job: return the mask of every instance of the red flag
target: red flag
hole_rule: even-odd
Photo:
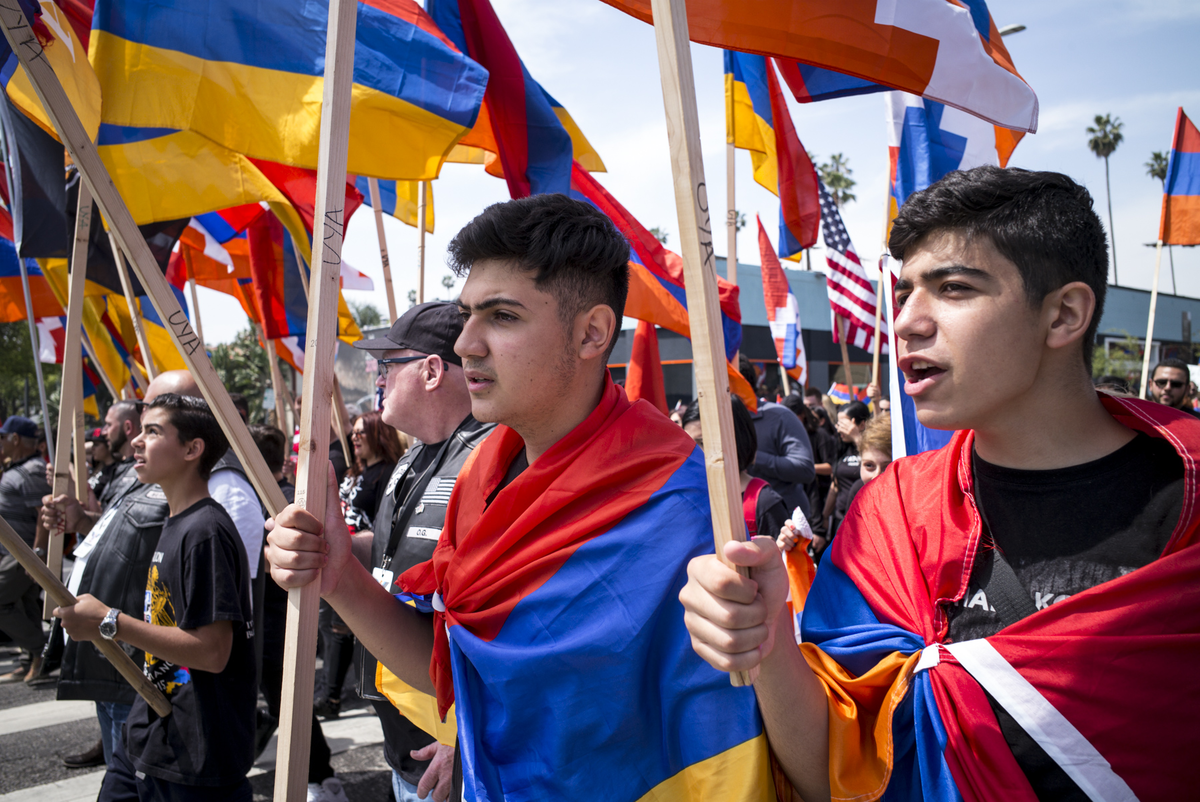
[[[645,321],[639,321],[634,337],[626,375],[625,386],[626,394],[631,401],[644,399],[660,410],[664,415],[668,413],[664,381],[655,326]]]
[[[801,251],[815,244],[821,220],[821,211],[818,193],[818,180],[815,168],[797,135],[774,69],[769,63],[766,71],[776,145],[779,196],[781,205],[781,239],[786,238],[790,241],[780,243],[780,251],[787,258],[798,258]]]

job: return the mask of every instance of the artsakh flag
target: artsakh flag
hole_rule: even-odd
[[[1037,130],[1038,104],[1036,95],[1017,72],[983,0],[906,0],[902,2],[845,2],[831,5],[827,0],[761,0],[752,4],[739,0],[693,0],[687,4],[688,30],[692,41],[721,48],[776,57],[828,69],[944,103],[1005,127],[1031,132]],[[649,0],[603,0],[609,4],[646,22],[652,22]]]
[[[1193,764],[1200,745],[1200,694],[1194,668],[1200,657],[1200,607],[1194,601],[1200,577],[1200,506],[1188,490],[1177,525],[1161,557],[1150,564],[1049,605],[984,639],[947,643],[945,605],[963,602],[983,534],[972,492],[973,432],[959,432],[945,449],[897,461],[858,495],[806,599],[801,622],[803,656],[829,690],[830,788],[835,799],[960,800],[967,802],[1035,802],[1037,797],[1015,759],[988,700],[985,689],[1092,800],[1161,800],[1189,798],[1194,792]],[[1186,487],[1196,486],[1200,427],[1192,418],[1152,402],[1101,395],[1106,410],[1128,429],[1169,440],[1183,459]]]
[[[622,390],[608,381],[596,410],[487,502],[525,443],[517,433],[501,425],[481,443],[458,477],[433,559],[404,573],[399,584],[435,613],[432,675],[442,716],[455,703],[466,800],[552,800],[765,802],[775,799],[762,724],[752,688],[732,688],[728,676],[708,666],[693,650],[677,602],[691,557],[714,552],[702,453],[674,423],[645,403],[630,404]]]
[[[1200,245],[1200,132],[1180,107],[1178,111],[1164,192],[1159,238],[1164,245]]]
[[[803,250],[815,244],[821,218],[816,171],[796,133],[783,95],[770,60],[760,56],[726,51],[724,55],[726,102],[727,142],[750,151],[756,181],[780,198],[779,228],[779,256],[786,259],[799,259]]]
[[[804,383],[807,365],[801,333],[798,303],[760,219],[758,219],[760,256],[765,305],[770,329],[780,363],[788,370],[799,368],[799,373],[795,378]]]

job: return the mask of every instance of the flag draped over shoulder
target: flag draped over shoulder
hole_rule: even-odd
[[[731,687],[727,676],[706,665],[693,651],[676,602],[690,557],[713,552],[704,467],[700,452],[682,430],[647,404],[629,402],[621,389],[608,382],[597,409],[489,501],[525,444],[517,433],[502,425],[480,445],[461,472],[450,501],[445,527],[432,559],[406,572],[400,581],[406,592],[433,598],[435,645],[431,671],[442,713],[455,701],[467,800],[603,799],[612,802],[658,799],[772,800],[764,732],[752,689]]]
[[[1166,245],[1200,245],[1200,132],[1180,107],[1178,113],[1168,165],[1167,179],[1165,183],[1159,238]]]
[[[104,89],[104,122],[115,125],[192,131],[238,154],[301,167],[316,168],[328,4],[267,0],[251,4],[222,0],[199,4],[186,0],[99,0],[96,5],[90,44],[90,58]],[[486,71],[456,49],[413,0],[363,0],[358,6],[348,171],[392,179],[426,179],[436,177],[446,154],[475,123],[487,79]]]
[[[465,53],[489,71],[481,116],[473,129],[463,139],[459,149],[450,159],[454,161],[478,162],[481,154],[489,172],[506,180],[511,197],[520,198],[535,194],[569,192],[573,159],[577,157],[602,170],[603,164],[570,116],[529,74],[498,17],[488,0],[429,0],[427,5],[430,16],[461,52]]]
[[[693,41],[726,49],[767,55],[828,69],[918,95],[962,109],[997,124],[1018,130],[1037,131],[1038,101],[1031,87],[1019,76],[983,1],[913,0],[897,3],[845,2],[832,5],[825,0],[764,0],[750,4],[740,0],[693,0],[687,4],[689,35]],[[650,0],[603,0],[609,4],[646,22],[651,22]]]
[[[814,167],[798,138],[770,59],[755,55],[726,51],[724,55],[726,104],[727,142],[750,151],[756,181],[780,198],[779,227],[779,256],[786,259],[798,259],[804,249],[815,243],[820,222],[820,209],[817,193],[818,178]]]
[[[1184,461],[1186,490],[1180,520],[1162,557],[1149,565],[1052,604],[984,639],[946,644],[943,602],[958,603],[964,596],[983,532],[971,496],[973,434],[958,432],[948,448],[900,461],[862,490],[807,596],[802,619],[802,652],[830,694],[830,776],[834,798],[1030,801],[1037,799],[1005,740],[983,689],[987,688],[1018,722],[1035,721],[1024,728],[1056,760],[1081,789],[1092,789],[1094,799],[1177,799],[1193,793],[1190,771],[1200,740],[1193,724],[1200,712],[1194,667],[1200,656],[1200,609],[1193,600],[1200,577],[1200,513],[1195,494],[1200,428],[1191,417],[1146,401],[1100,396],[1108,412],[1130,429],[1170,440]],[[1164,693],[1166,678],[1178,679]]]
[[[802,383],[806,381],[807,363],[801,333],[798,303],[760,219],[758,223],[759,231],[758,235],[765,306],[770,329],[780,363],[791,373],[794,368],[799,370],[794,377]]]

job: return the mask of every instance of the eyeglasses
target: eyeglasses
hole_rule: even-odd
[[[365,437],[365,430],[352,430],[351,435],[351,439],[356,439],[361,437]]]
[[[385,379],[387,377],[390,365],[396,365],[403,364],[414,361],[426,359],[428,355],[421,355],[417,356],[413,356],[386,358],[382,358],[377,360],[379,375]]]
[[[1162,378],[1154,379],[1153,382],[1158,389],[1165,389],[1169,385],[1171,389],[1180,389],[1184,387],[1184,382],[1179,380],[1173,380]]]

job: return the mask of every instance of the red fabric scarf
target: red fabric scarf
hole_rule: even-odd
[[[442,717],[454,701],[448,627],[461,624],[478,637],[489,641],[498,634],[509,613],[521,599],[537,590],[582,544],[604,532],[647,501],[687,459],[696,445],[681,429],[646,402],[629,403],[624,391],[608,380],[598,407],[578,426],[548,450],[498,494],[489,506],[487,501],[525,445],[521,435],[501,425],[481,444],[461,472],[451,497],[444,530],[431,560],[410,569],[400,579],[401,587],[413,594],[439,593],[446,611],[435,613],[435,644],[430,670]]]

